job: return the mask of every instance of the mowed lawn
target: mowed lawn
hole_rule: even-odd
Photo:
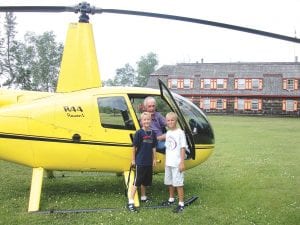
[[[216,143],[215,152],[206,162],[193,169],[186,171],[185,182],[185,193],[187,198],[194,195],[200,198],[180,214],[171,213],[172,208],[154,209],[141,208],[140,213],[129,213],[125,208],[127,200],[124,196],[124,183],[123,178],[114,174],[98,173],[62,172],[55,172],[56,179],[44,179],[43,190],[41,198],[41,210],[91,209],[100,208],[116,208],[112,210],[107,210],[85,213],[48,213],[38,214],[27,213],[31,176],[31,169],[0,160],[0,224],[124,224],[214,224],[232,224],[241,225],[246,224],[295,225],[300,223],[300,162],[300,118],[234,117],[230,116],[210,116],[209,119],[214,128]],[[149,194],[152,199],[151,205],[156,205],[167,198],[168,194],[163,182],[163,174],[154,175],[154,184],[149,190]]]

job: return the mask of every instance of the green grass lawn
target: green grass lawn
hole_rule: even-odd
[[[185,190],[186,198],[195,195],[200,198],[190,206],[181,214],[175,214],[171,212],[172,208],[158,209],[141,209],[139,214],[129,213],[125,208],[127,200],[124,196],[124,179],[113,174],[97,173],[55,172],[56,179],[44,179],[43,190],[41,198],[41,210],[50,210],[108,208],[118,208],[112,211],[102,211],[89,213],[49,214],[35,214],[27,213],[29,193],[31,178],[31,169],[6,162],[0,160],[0,224],[124,224],[234,224],[238,225],[249,224],[294,225],[299,224],[300,218],[300,177],[300,120],[296,118],[233,117],[210,116],[209,118],[214,128],[216,143],[215,153],[203,164],[186,172],[185,181]],[[151,204],[157,204],[168,198],[167,190],[163,184],[163,174],[154,175],[154,184],[149,190],[149,194],[153,201]]]

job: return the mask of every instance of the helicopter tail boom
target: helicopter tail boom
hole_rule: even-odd
[[[27,102],[29,102],[33,100],[53,95],[53,93],[45,92],[28,91],[18,90],[11,90],[0,88],[0,108],[5,106],[17,104]]]

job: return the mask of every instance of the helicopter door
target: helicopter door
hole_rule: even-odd
[[[191,158],[195,159],[195,146],[193,138],[192,133],[189,126],[176,102],[168,88],[165,85],[160,79],[159,80],[158,78],[161,95],[162,98],[167,101],[167,102],[174,111],[178,116],[178,121],[184,131],[186,135],[186,138],[189,149],[189,152],[186,152],[187,156],[187,158]]]

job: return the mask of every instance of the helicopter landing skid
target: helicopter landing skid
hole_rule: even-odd
[[[53,210],[37,211],[31,212],[29,213],[44,214],[59,214],[78,213],[89,213],[105,211],[110,211],[123,210],[127,208],[96,208],[94,209],[82,209],[58,210]],[[152,209],[167,208],[175,205],[170,205],[166,206],[162,205],[150,205],[148,206],[143,206],[138,208],[148,209]],[[193,196],[191,197],[185,201],[185,207],[190,205],[199,198],[197,197],[199,196]]]
[[[175,204],[171,205],[152,205],[139,207],[141,208],[145,208],[154,209],[165,208],[174,207]],[[197,197],[199,196],[193,196],[191,197],[184,202],[184,206],[186,207],[190,205],[199,198]]]

